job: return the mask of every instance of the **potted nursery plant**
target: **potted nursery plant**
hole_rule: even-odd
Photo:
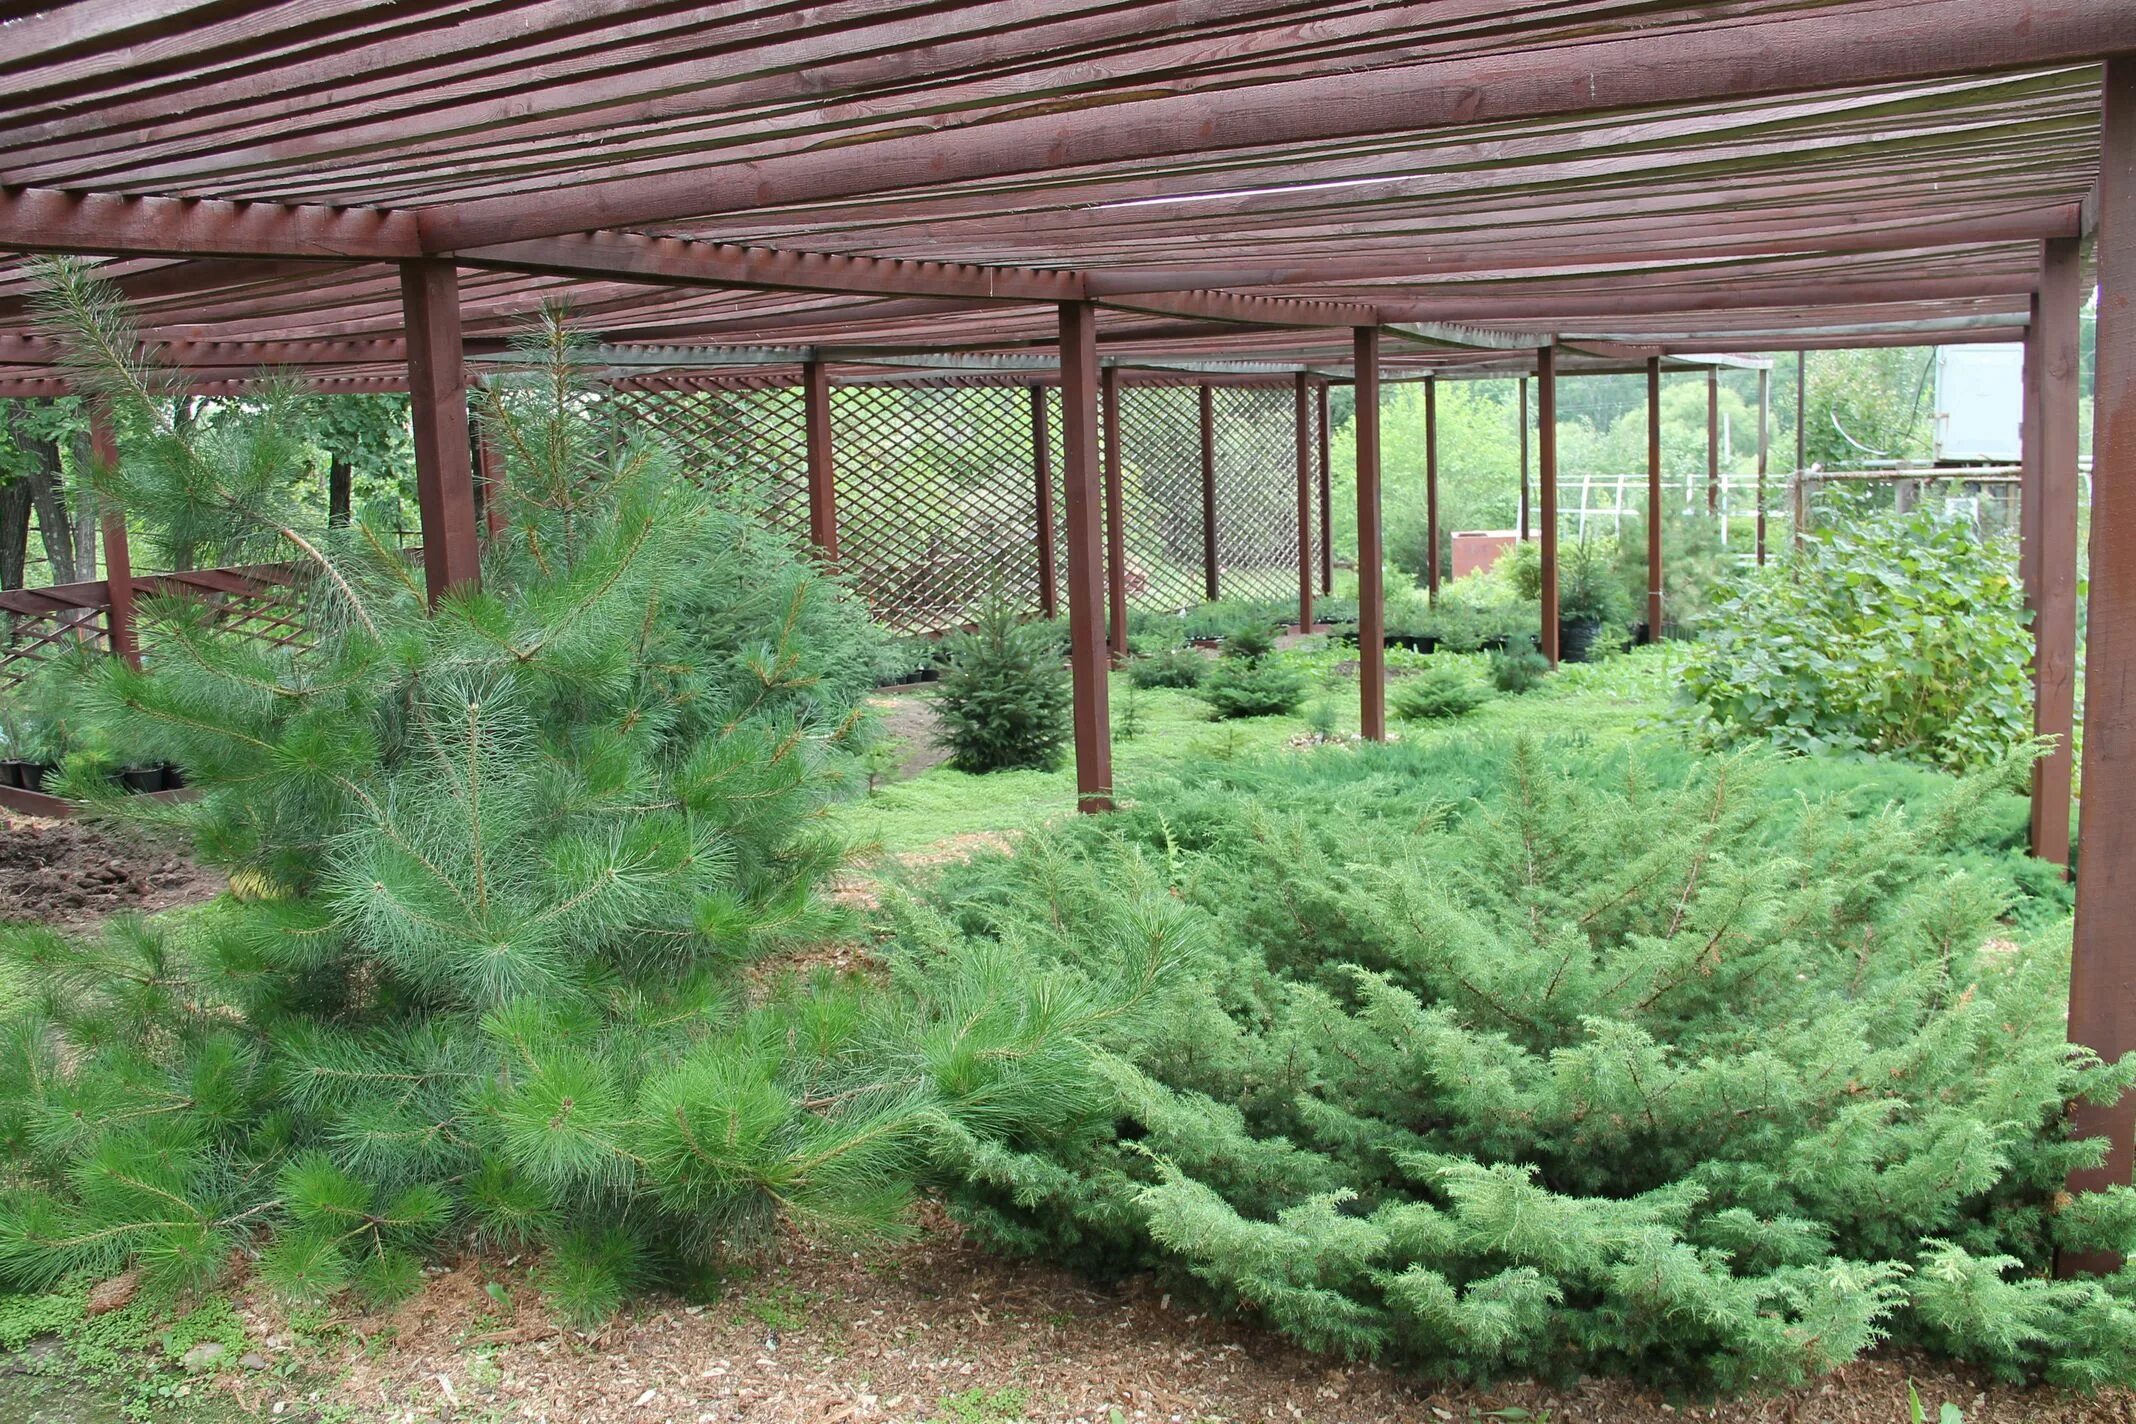
[[[1604,554],[1594,545],[1584,541],[1574,545],[1562,565],[1559,596],[1559,649],[1561,661],[1580,662],[1589,660],[1606,624],[1623,622],[1623,592]]]

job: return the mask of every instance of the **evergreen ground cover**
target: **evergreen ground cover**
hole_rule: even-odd
[[[947,873],[931,902],[893,908],[906,975],[981,943],[1031,973],[1112,973],[1159,950],[1177,959],[1155,1013],[1118,1019],[1087,1066],[1101,1102],[1014,1140],[973,1140],[951,1198],[989,1241],[1103,1274],[1152,1267],[1178,1289],[1260,1320],[1313,1348],[1460,1375],[1626,1373],[1696,1392],[1795,1385],[1891,1338],[2016,1374],[2085,1385],[2125,1381],[2136,1368],[2135,1280],[2054,1282],[2053,1249],[2132,1244],[2130,1192],[2061,1201],[2063,1175],[2098,1149],[2064,1140],[2063,1103],[2122,1089],[2136,1065],[2101,1066],[2065,1045],[2066,926],[2031,935],[2012,928],[2019,799],[1988,778],[1967,783],[1870,762],[1699,761],[1678,748],[1478,735],[1387,748],[1199,762],[1116,817],[1058,827]]]

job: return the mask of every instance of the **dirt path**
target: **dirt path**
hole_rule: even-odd
[[[193,864],[178,846],[136,832],[110,830],[75,821],[0,816],[0,920],[32,920],[77,930],[116,913],[154,911],[210,899],[225,887],[222,876]]]
[[[1207,1424],[1214,1420],[1373,1424],[1548,1420],[1550,1424],[1611,1424],[1692,1419],[1742,1424],[1904,1424],[1908,1377],[1917,1381],[1931,1421],[1946,1400],[1962,1409],[1966,1424],[2099,1424],[2136,1419],[2136,1400],[2126,1393],[2095,1399],[1997,1386],[1923,1360],[1873,1359],[1796,1393],[1717,1406],[1675,1404],[1619,1383],[1594,1380],[1563,1390],[1522,1383],[1487,1389],[1438,1388],[1372,1367],[1311,1356],[1244,1327],[1209,1320],[1143,1282],[1119,1291],[1096,1289],[1060,1271],[996,1260],[963,1241],[953,1226],[933,1220],[917,1242],[873,1253],[800,1248],[714,1305],[644,1308],[592,1341],[553,1331],[534,1304],[522,1270],[470,1263],[433,1279],[421,1297],[388,1316],[352,1320],[339,1385],[314,1399],[281,1394],[271,1373],[234,1381],[262,1414],[281,1401],[284,1419],[306,1419],[325,1401],[353,1410],[358,1421],[525,1421],[529,1423],[830,1424],[933,1420],[948,1424],[1003,1424],[1015,1420],[1124,1424]]]

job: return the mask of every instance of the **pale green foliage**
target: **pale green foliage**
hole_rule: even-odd
[[[1145,1268],[1312,1347],[1463,1375],[1620,1371],[1703,1390],[1784,1386],[1833,1368],[1888,1337],[1997,1368],[2085,1385],[2136,1378],[2136,1281],[2052,1281],[2056,1247],[2136,1245],[2129,1190],[2056,1214],[2064,1175],[2104,1146],[2065,1138],[2064,1103],[2125,1090],[2136,1062],[2104,1066],[2063,1040],[2067,940],[2018,949],[1993,942],[2010,888],[1992,861],[1944,859],[1999,792],[1975,782],[1915,811],[1800,801],[1760,782],[1785,768],[1741,757],[1690,775],[1477,740],[1198,768],[1133,811],[1026,840],[1016,856],[950,871],[939,900],[971,946],[990,946],[1029,975],[1134,962],[1159,923],[1195,957],[1145,1013],[1103,1034],[1111,1107],[973,1147],[955,1204],[988,1240],[1107,1273]]]
[[[1702,724],[1719,737],[1762,737],[1790,750],[1892,752],[1958,770],[1991,766],[2024,740],[2029,730],[2029,638],[2011,550],[2001,541],[1979,539],[1969,521],[1927,506],[1902,514],[1852,501],[1839,518],[1809,533],[1799,551],[1745,577],[1720,605],[1684,669],[1684,690]]]

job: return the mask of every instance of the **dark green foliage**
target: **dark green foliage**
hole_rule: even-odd
[[[2136,1280],[2053,1281],[2056,1247],[2136,1245],[2136,1195],[2122,1187],[2057,1212],[2064,1174],[2102,1149],[2065,1138],[2063,1104],[2122,1092],[2136,1063],[2105,1067],[2063,1041],[2067,936],[2014,948],[1996,919],[2011,891],[1994,858],[1946,858],[2004,793],[1976,781],[1911,805],[1800,800],[1783,767],[1743,757],[1688,774],[1682,756],[1596,758],[1474,739],[1452,745],[1199,766],[1121,815],[1031,838],[1016,854],[949,871],[936,902],[959,936],[923,916],[902,938],[921,963],[950,944],[985,945],[1027,968],[1106,975],[1146,954],[1155,924],[1191,958],[1149,1014],[1119,1020],[1103,1036],[1112,1108],[972,1151],[954,1204],[988,1241],[1109,1274],[1142,1268],[1317,1349],[1459,1374],[1622,1372],[1693,1390],[1781,1387],[1833,1368],[1887,1337],[2017,1373],[2086,1386],[2136,1379]]]
[[[260,1277],[291,1298],[401,1294],[435,1243],[469,1236],[549,1253],[542,1279],[566,1314],[597,1318],[632,1288],[766,1240],[780,1219],[832,1230],[890,1219],[941,1102],[887,1042],[878,996],[826,982],[752,1004],[732,971],[743,959],[842,923],[816,890],[843,853],[816,814],[836,788],[871,644],[844,592],[669,473],[657,448],[608,444],[575,377],[575,342],[551,319],[529,339],[529,383],[491,388],[483,415],[508,468],[509,534],[488,548],[482,585],[428,609],[419,575],[380,529],[360,524],[322,545],[293,523],[283,462],[307,416],[301,392],[279,391],[208,441],[172,423],[110,297],[64,264],[51,269],[56,324],[90,386],[117,404],[126,459],[105,489],[176,546],[223,558],[244,549],[294,562],[307,606],[309,650],[273,650],[219,634],[190,601],[144,600],[158,655],[148,673],[101,661],[82,696],[93,730],[109,744],[183,765],[199,799],[171,806],[112,796],[93,753],[71,759],[67,786],[106,811],[171,821],[244,891],[182,921],[119,925],[87,941],[27,927],[0,936],[11,983],[37,987],[6,1024],[0,1067],[0,1284],[26,1289],[133,1264],[161,1291],[215,1281],[241,1245],[260,1245]]]
[[[1521,644],[1501,650],[1493,650],[1489,655],[1490,682],[1497,691],[1515,696],[1534,689],[1548,676],[1549,664],[1530,639]]]
[[[1629,619],[1631,605],[1611,566],[1611,544],[1595,539],[1583,539],[1560,548],[1559,616],[1566,623],[1593,621],[1620,625]]]
[[[1664,630],[1672,636],[1689,635],[1703,628],[1732,585],[1741,560],[1720,539],[1721,521],[1701,508],[1692,511],[1672,502],[1663,515]],[[1621,607],[1630,616],[1644,619],[1648,586],[1646,518],[1643,513],[1636,522],[1620,526],[1611,558]]]
[[[1071,689],[1056,623],[1024,619],[1006,599],[996,594],[982,604],[973,630],[946,637],[940,647],[944,669],[937,698],[941,726],[957,769],[978,773],[1021,768],[1049,768],[1059,763],[1070,729]]]
[[[1434,657],[1422,670],[1395,681],[1390,699],[1391,711],[1403,721],[1435,720],[1458,718],[1473,712],[1490,700],[1490,690],[1482,685],[1466,666],[1447,658]]]
[[[1268,630],[1247,627],[1227,641],[1223,654],[1201,682],[1198,693],[1218,719],[1281,715],[1292,712],[1307,694],[1307,680],[1273,652],[1274,638]]]
[[[1873,510],[1862,501],[1847,501],[1837,518],[1808,534],[1799,553],[1751,572],[1721,605],[1684,669],[1684,689],[1701,723],[1718,738],[1762,738],[1793,751],[1891,752],[1957,771],[1994,764],[2025,739],[2029,730],[2029,636],[2011,551],[2000,541],[1981,541],[1968,521],[1928,506],[1906,513]]]
[[[1131,685],[1138,688],[1194,688],[1200,685],[1209,671],[1211,661],[1192,648],[1172,646],[1156,652],[1137,655],[1127,664],[1126,673]]]

